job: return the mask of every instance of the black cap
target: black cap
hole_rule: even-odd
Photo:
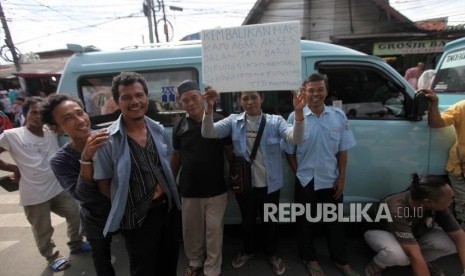
[[[191,80],[185,80],[178,85],[177,90],[180,97],[183,93],[193,90],[200,91],[198,84],[195,81]]]

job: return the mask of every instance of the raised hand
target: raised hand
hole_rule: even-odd
[[[307,103],[306,98],[303,93],[299,93],[298,91],[292,91],[293,98],[293,102],[294,110],[298,111],[299,110],[303,110],[303,109]]]
[[[81,156],[81,160],[86,161],[90,161],[93,159],[94,155],[98,148],[99,148],[107,143],[109,137],[109,133],[107,129],[101,129],[91,134],[87,139],[86,144]]]
[[[425,93],[426,98],[428,98],[431,102],[436,103],[438,102],[438,98],[436,94],[430,89],[422,89],[417,91],[416,92],[416,93],[423,92]]]
[[[207,103],[206,114],[209,115],[213,113],[213,107],[215,103],[219,96],[216,90],[215,90],[209,86],[208,86],[206,87],[205,88],[205,93],[203,96],[206,103]]]

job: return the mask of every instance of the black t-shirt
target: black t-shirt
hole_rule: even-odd
[[[179,181],[181,197],[197,198],[217,196],[226,192],[227,190],[224,173],[224,147],[231,144],[231,138],[215,139],[209,139],[201,137],[201,122],[197,122],[189,117],[183,116],[176,124],[173,130],[173,149],[180,151],[181,168]],[[214,114],[214,122],[220,120],[224,117],[218,114]]]
[[[79,160],[82,154],[71,148],[70,144],[66,144],[55,153],[50,162],[52,170],[63,188],[69,192],[73,197],[79,201],[81,207],[80,209],[83,229],[87,237],[92,239],[103,238],[103,230],[111,207],[111,203],[110,199],[100,193],[95,183],[82,180],[84,182],[79,183],[80,165]]]
[[[446,232],[453,232],[459,230],[460,226],[449,209],[441,211],[436,211],[424,210],[420,207],[415,208],[409,205],[409,191],[399,193],[389,196],[382,200],[381,202],[387,204],[392,218],[392,222],[384,222],[380,228],[391,232],[400,243],[407,244],[412,244],[417,243],[416,239],[424,235],[434,227],[434,223],[436,223]]]

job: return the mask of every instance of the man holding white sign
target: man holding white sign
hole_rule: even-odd
[[[264,206],[266,203],[278,206],[281,189],[283,185],[283,168],[280,145],[281,138],[293,144],[298,144],[303,140],[304,126],[303,108],[306,104],[304,97],[293,92],[293,103],[296,116],[292,127],[281,116],[262,113],[261,106],[264,100],[264,93],[255,91],[251,92],[241,92],[240,103],[245,112],[238,114],[232,114],[228,117],[215,123],[213,121],[213,106],[218,95],[214,89],[207,89],[205,96],[207,104],[202,123],[202,136],[206,138],[222,138],[231,136],[233,141],[233,151],[235,156],[241,157],[251,163],[251,191],[236,194],[236,199],[240,208],[242,220],[242,233],[243,249],[233,259],[232,264],[233,268],[240,268],[250,259],[254,257],[258,250],[258,238],[262,238],[263,251],[267,256],[275,274],[282,275],[285,271],[284,261],[276,255],[277,241],[277,222],[263,222],[262,231],[258,232],[257,217],[257,211],[263,219]],[[258,143],[255,160],[250,157],[256,139]],[[262,138],[257,138],[260,124],[264,125]]]

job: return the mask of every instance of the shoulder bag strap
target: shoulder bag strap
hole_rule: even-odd
[[[262,116],[261,121],[257,135],[255,140],[254,143],[252,151],[249,157],[250,159],[250,163],[253,163],[254,160],[260,143],[261,137],[263,133],[266,122],[265,114],[263,112]]]

